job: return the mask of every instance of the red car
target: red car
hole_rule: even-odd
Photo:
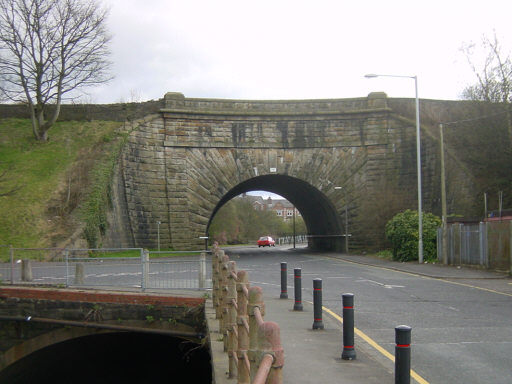
[[[258,247],[271,246],[275,246],[275,241],[269,236],[263,236],[265,237],[260,237],[258,241],[257,240]]]

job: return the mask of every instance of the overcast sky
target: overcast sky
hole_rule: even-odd
[[[114,80],[106,86],[90,89],[86,101],[100,103],[161,99],[167,91],[181,92],[187,97],[250,99],[305,99],[362,97],[373,91],[384,91],[391,97],[414,97],[414,82],[410,79],[388,78],[365,79],[363,74],[372,73],[418,76],[419,98],[457,99],[464,86],[475,82],[465,57],[459,50],[463,43],[478,42],[484,34],[490,36],[496,31],[505,51],[509,52],[512,37],[510,23],[512,4],[511,0],[349,0],[139,0],[102,0],[110,8],[109,29],[112,34],[113,68]]]

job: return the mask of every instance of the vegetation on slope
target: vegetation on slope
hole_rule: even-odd
[[[83,122],[58,122],[54,127],[49,141],[45,143],[37,142],[33,138],[29,119],[0,119],[0,175],[4,175],[0,181],[0,192],[19,188],[14,192],[0,198],[0,245],[12,245],[16,247],[52,247],[59,246],[77,230],[81,230],[80,223],[87,220],[96,220],[102,223],[101,214],[104,206],[100,204],[93,204],[87,201],[97,190],[108,191],[110,179],[105,176],[112,167],[113,158],[119,151],[121,134],[116,131],[122,123],[101,121]]]

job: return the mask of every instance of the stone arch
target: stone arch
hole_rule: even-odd
[[[301,213],[306,225],[308,232],[308,245],[313,249],[318,249],[338,251],[342,251],[342,238],[339,234],[343,233],[339,215],[333,202],[323,193],[317,188],[305,181],[291,176],[275,174],[268,174],[270,175],[257,176],[244,181],[237,185],[226,193],[220,200],[213,210],[207,225],[207,233],[211,222],[217,211],[226,203],[237,195],[254,190],[263,190],[275,193],[284,197],[297,207]]]
[[[127,146],[123,151],[118,178],[122,196],[119,218],[125,217],[127,240],[111,245],[156,248],[158,238],[164,247],[171,247],[177,250],[203,249],[205,235],[213,213],[237,193],[256,188],[275,191],[298,206],[302,204],[303,215],[309,217],[308,226],[311,235],[338,235],[344,232],[344,217],[348,217],[351,249],[375,249],[383,244],[383,225],[398,210],[416,207],[417,173],[415,161],[415,120],[402,116],[389,107],[387,96],[382,93],[372,93],[367,97],[347,99],[261,101],[187,98],[181,93],[167,93],[160,113],[143,120],[130,132]],[[423,200],[425,211],[433,207],[436,200],[437,148],[434,137],[423,128],[422,150]],[[286,180],[300,190],[307,191],[319,205],[313,209],[308,206],[305,199],[284,186],[277,186],[265,180]],[[310,244],[314,248],[337,249],[337,245],[319,237]],[[343,191],[334,191],[334,187],[342,187]],[[464,188],[469,191],[470,182]]]
[[[98,378],[105,379],[115,377],[121,382],[127,382],[144,380],[150,376],[154,379],[163,375],[170,378],[172,374],[180,377],[189,373],[191,382],[205,382],[211,379],[210,355],[207,349],[197,347],[197,343],[184,342],[187,338],[157,332],[137,331],[121,331],[78,328],[77,331],[66,332],[62,329],[29,339],[11,348],[11,358],[0,367],[0,382],[56,382],[69,377],[68,381],[91,382]],[[133,352],[150,346],[142,358]],[[93,369],[77,366],[77,362],[87,362]],[[29,346],[37,346],[30,350]],[[126,368],[132,364],[132,369]]]
[[[70,340],[102,333],[111,333],[112,331],[94,329],[86,328],[68,327],[66,328],[60,328],[52,330],[25,340],[9,349],[2,354],[0,361],[0,370],[37,351],[55,344],[61,343]]]

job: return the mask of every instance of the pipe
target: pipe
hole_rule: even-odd
[[[69,326],[85,328],[102,329],[129,332],[133,332],[157,334],[183,338],[196,342],[199,344],[205,335],[199,332],[175,331],[154,329],[150,328],[143,328],[132,326],[127,326],[112,324],[107,324],[88,322],[54,319],[29,316],[24,317],[22,316],[12,316],[0,315],[0,321],[34,322],[66,326]]]

